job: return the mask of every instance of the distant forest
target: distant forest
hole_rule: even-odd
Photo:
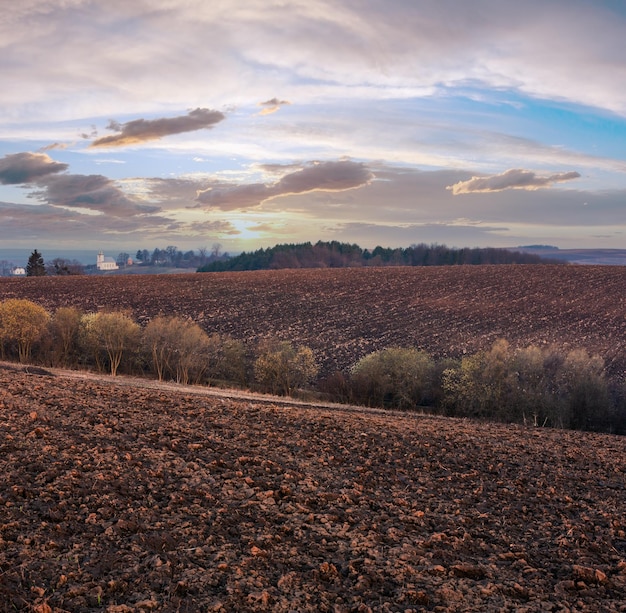
[[[210,262],[198,268],[198,272],[216,272],[296,268],[332,268],[374,266],[433,266],[456,265],[513,264],[564,264],[561,260],[549,259],[533,254],[497,248],[450,248],[444,245],[434,245],[419,244],[404,248],[385,248],[378,246],[372,250],[364,249],[355,244],[348,244],[335,241],[327,242],[319,241],[314,244],[309,242],[298,244],[282,244],[252,252],[244,252],[236,256]]]

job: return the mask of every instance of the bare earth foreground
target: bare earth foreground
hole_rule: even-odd
[[[6,365],[0,369],[0,611],[68,612],[218,611],[626,611],[626,437],[498,425],[360,409],[304,406],[276,399],[220,398],[201,388],[175,388],[144,380],[91,380],[83,374],[30,374]]]

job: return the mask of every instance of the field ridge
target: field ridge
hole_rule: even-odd
[[[609,376],[626,379],[626,267],[525,265],[493,266],[405,267],[266,271],[145,276],[28,278],[24,279],[0,279],[0,298],[30,298],[52,311],[60,306],[75,306],[89,312],[104,309],[129,310],[141,324],[160,314],[174,314],[193,319],[209,332],[227,333],[251,345],[272,335],[311,347],[322,367],[321,375],[349,368],[367,353],[393,345],[416,346],[433,354],[435,358],[458,357],[489,348],[497,338],[505,338],[515,347],[554,344],[562,349],[583,348],[604,358]]]

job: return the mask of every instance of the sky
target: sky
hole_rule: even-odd
[[[90,250],[111,254],[172,246],[187,250],[218,245],[230,252],[304,241],[337,240],[367,247],[438,243],[458,247],[546,244],[566,248],[626,248],[626,2],[620,0],[248,0],[0,0],[0,248]]]

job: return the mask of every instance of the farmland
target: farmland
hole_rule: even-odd
[[[38,370],[35,375],[10,364],[0,365],[0,611],[141,613],[147,611],[334,611],[626,611],[626,438],[617,436],[502,425],[351,408],[304,406],[277,399],[221,398],[206,388],[183,388],[141,379],[95,377],[89,374]]]
[[[432,353],[436,358],[462,356],[490,346],[497,338],[505,338],[514,346],[557,344],[562,349],[583,348],[604,358],[609,376],[623,378],[626,367],[626,267],[589,266],[458,266],[454,267],[322,269],[193,274],[169,276],[60,277],[0,279],[0,298],[28,298],[53,311],[60,306],[76,306],[87,312],[103,309],[128,309],[141,324],[158,314],[177,314],[193,319],[209,332],[227,333],[250,344],[271,335],[311,346],[322,369],[322,375],[347,368],[372,351],[394,345],[415,346]]]

